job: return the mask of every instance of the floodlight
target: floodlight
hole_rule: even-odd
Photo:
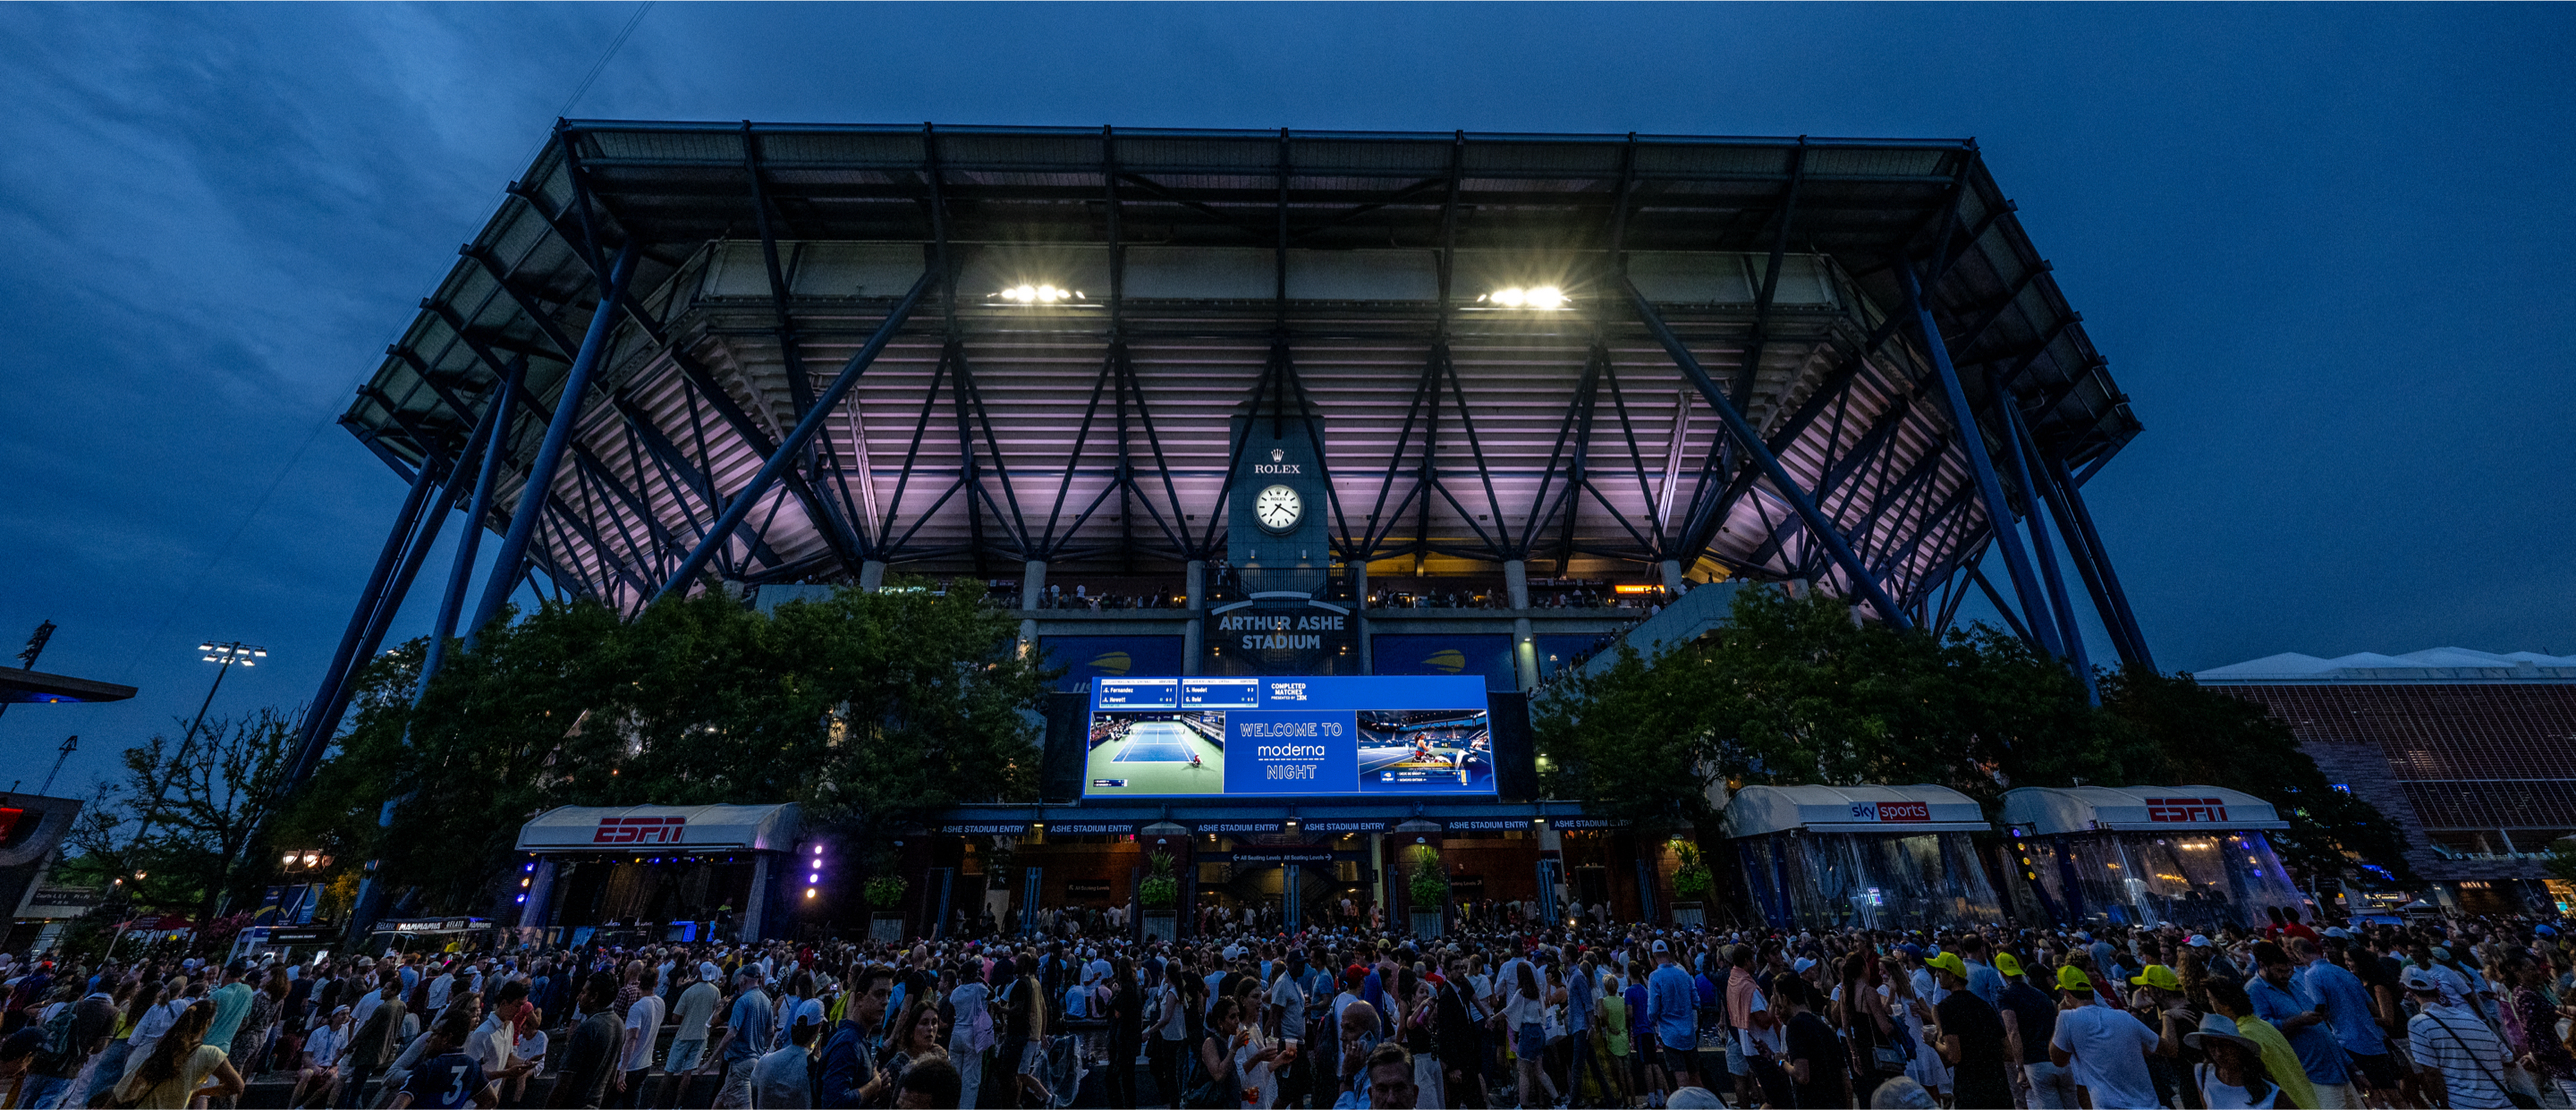
[[[1542,286],[1527,290],[1526,300],[1529,307],[1545,310],[1553,310],[1561,308],[1565,301],[1565,296],[1559,288],[1552,286]]]
[[[1492,299],[1495,303],[1508,307],[1519,307],[1523,305],[1527,295],[1524,290],[1518,287],[1510,287],[1492,293]]]

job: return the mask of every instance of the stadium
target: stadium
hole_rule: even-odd
[[[1018,912],[1083,889],[1125,898],[1146,848],[1190,849],[1190,898],[1312,900],[1328,889],[1391,891],[1387,840],[1441,841],[1455,871],[1489,871],[1491,896],[1572,893],[1654,917],[1663,848],[1535,794],[1524,697],[1610,643],[1677,642],[1720,618],[1732,584],[1795,581],[1848,598],[1864,619],[1941,629],[1977,594],[2038,650],[2089,669],[2076,611],[2089,606],[2123,661],[2152,664],[2080,491],[2141,428],[1973,141],[564,121],[361,386],[340,422],[410,485],[306,725],[301,766],[317,760],[449,516],[465,516],[461,567],[496,566],[477,605],[452,574],[433,640],[479,624],[523,581],[634,613],[660,595],[723,587],[765,606],[840,583],[876,588],[889,572],[995,587],[1032,648],[1063,669],[1042,805],[964,811],[914,844],[921,867],[975,875],[979,837],[1014,836],[1027,874]],[[1224,762],[1227,712],[1142,712],[1085,725],[1084,693],[1129,676],[1481,679],[1478,704],[1355,704],[1368,779],[1423,787],[1424,798],[1127,800],[1106,786]],[[1301,896],[1294,866],[1233,867],[1254,846],[1313,849],[1318,881]],[[915,918],[935,930],[953,910],[946,880]]]

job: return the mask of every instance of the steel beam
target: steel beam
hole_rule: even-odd
[[[2043,498],[2033,477],[2023,445],[2028,434],[2019,416],[2015,399],[2007,392],[1998,392],[1992,399],[2003,421],[2007,452],[2029,509],[2028,520],[2031,546],[2051,607],[2051,615],[2063,640],[2063,655],[2082,681],[2090,701],[2098,703],[2099,694],[2087,650],[2050,540],[2043,512]]]
[[[513,365],[513,372],[502,379],[499,391],[489,403],[484,419],[493,428],[479,460],[477,477],[467,515],[467,525],[462,533],[430,637],[416,688],[424,694],[442,667],[447,651],[447,640],[453,636],[474,571],[481,538],[492,508],[499,475],[510,449],[514,396],[523,386],[524,364]]]
[[[704,539],[682,561],[654,598],[667,596],[684,589],[706,563],[715,548],[742,525],[754,503],[774,484],[818,431],[821,424],[837,406],[914,311],[933,282],[934,274],[925,272],[852,358],[777,449],[768,455],[759,471],[728,503]]]
[[[2125,658],[2126,662],[2154,671],[2155,665],[2141,629],[2133,613],[2076,483],[2068,474],[2062,458],[2054,455],[2043,455],[2043,462],[2055,487],[2066,503],[2101,576],[2103,588],[2111,604],[2104,615],[2117,621],[2123,628],[2134,654]]]
[[[1898,628],[1910,627],[1910,621],[1883,588],[1869,573],[1840,531],[1818,510],[1809,494],[1801,488],[1758,433],[1710,377],[1689,349],[1668,327],[1645,296],[1623,277],[1622,281],[1637,313],[1693,386],[1699,390],[1753,460],[1828,549],[1857,591],[1879,610],[1882,620]]]
[[[2036,637],[2035,645],[2052,656],[2065,657],[2065,648],[2047,618],[2045,603],[2026,550],[2010,525],[2014,517],[1987,451],[1982,432],[1942,340],[1938,325],[1924,300],[1909,258],[1897,258],[1895,267],[1906,301],[1906,308],[1920,334],[1942,389],[1942,395],[1977,487],[2006,558],[2007,567]]]

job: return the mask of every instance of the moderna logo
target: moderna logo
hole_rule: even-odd
[[[607,817],[600,820],[593,841],[598,844],[678,844],[683,842],[686,816],[651,817]]]
[[[2224,800],[2219,798],[2151,798],[2144,799],[2150,822],[2167,823],[2223,823],[2228,820]]]

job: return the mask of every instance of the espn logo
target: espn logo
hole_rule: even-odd
[[[1856,802],[1850,807],[1854,821],[1885,822],[1930,822],[1928,802],[1917,800],[1913,801]]]
[[[686,816],[661,817],[610,817],[601,819],[594,837],[594,844],[677,844],[683,842]]]
[[[2223,823],[2228,820],[2223,798],[2145,798],[2150,822],[2169,823],[2196,823],[2200,822]]]

